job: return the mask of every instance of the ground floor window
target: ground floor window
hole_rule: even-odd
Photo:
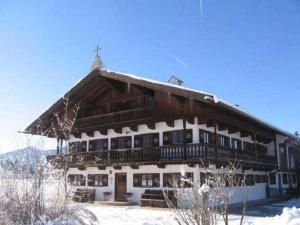
[[[133,187],[159,187],[160,185],[159,173],[137,173],[133,174]]]
[[[246,184],[247,186],[251,186],[255,185],[255,182],[254,175],[249,174],[247,175],[246,176]]]
[[[88,186],[103,187],[108,186],[108,175],[106,174],[93,174],[95,175],[89,174],[88,177]]]
[[[255,175],[255,183],[267,183],[267,176],[265,175]]]
[[[163,186],[166,187],[190,187],[191,185],[189,181],[193,182],[193,173],[189,173],[191,172],[185,174],[185,177],[184,177],[179,173],[164,173],[163,176]],[[186,182],[185,180],[186,178]]]
[[[68,180],[71,185],[76,186],[85,186],[85,176],[83,175],[79,175],[71,174],[69,175],[68,176]]]

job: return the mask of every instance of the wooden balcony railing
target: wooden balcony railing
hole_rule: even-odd
[[[217,151],[213,145],[201,144],[196,144],[179,145],[169,146],[162,146],[150,149],[139,149],[117,150],[106,150],[91,152],[79,152],[70,154],[63,156],[56,155],[48,157],[48,160],[57,159],[60,157],[66,159],[68,163],[73,164],[102,164],[100,163],[109,164],[126,162],[158,162],[172,162],[176,161],[180,162],[191,161],[196,161],[201,159],[206,160],[211,160],[224,162],[233,161],[240,161],[244,163],[264,164],[270,166],[277,167],[277,158],[272,156],[265,155],[257,158],[254,153],[246,152],[241,150],[223,149],[218,147]]]
[[[87,117],[79,118],[76,122],[82,126],[80,127],[91,127],[96,125],[99,126],[104,126],[109,125],[116,124],[129,121],[137,121],[145,119],[151,118],[155,109],[152,105],[148,107],[138,108],[116,112]]]

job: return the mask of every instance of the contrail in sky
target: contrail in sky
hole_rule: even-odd
[[[171,54],[171,55],[176,61],[182,65],[187,68],[191,67],[190,66],[174,55]]]
[[[203,0],[199,0],[200,8],[200,13],[201,19],[203,22]]]

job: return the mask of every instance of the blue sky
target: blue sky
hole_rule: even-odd
[[[220,97],[235,104],[239,104],[242,108],[275,125],[292,132],[300,129],[299,115],[300,109],[300,0],[245,0],[241,1],[199,0],[163,0],[143,1],[139,0],[65,1],[0,1],[0,151],[7,151],[27,145],[23,135],[17,135],[16,131],[23,129],[70,88],[78,80],[87,74],[94,57],[93,50],[98,43],[102,48],[101,56],[107,68],[114,70],[126,72],[164,81],[175,74],[183,80],[186,86],[215,93]]]

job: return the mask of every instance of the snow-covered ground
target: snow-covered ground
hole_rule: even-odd
[[[116,225],[177,225],[177,223],[172,212],[167,209],[142,208],[137,206],[131,206],[127,207],[123,206],[109,206],[96,203],[94,204],[83,204],[78,206],[83,212],[87,209],[96,216],[98,222],[93,221],[89,222],[87,218],[85,220],[87,224]],[[246,217],[244,221],[244,225],[300,225],[300,199],[294,199],[289,201],[258,207],[254,210],[249,210],[249,216]],[[235,225],[239,224],[239,215],[230,215],[230,225]],[[277,211],[281,211],[280,215],[273,216],[272,214]],[[270,214],[271,216],[264,216]]]

